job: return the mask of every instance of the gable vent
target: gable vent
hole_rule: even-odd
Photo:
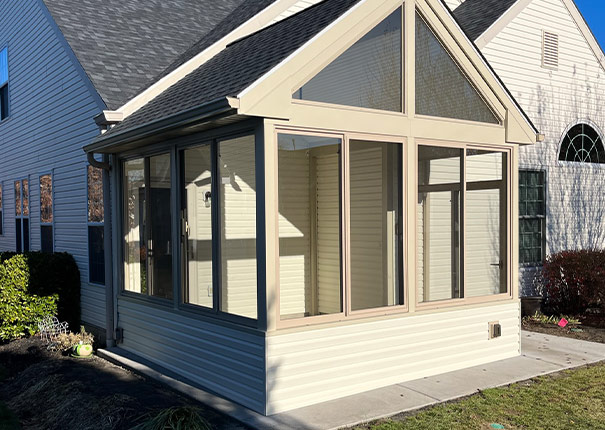
[[[542,66],[548,68],[558,68],[559,62],[559,35],[557,34],[544,31],[543,33],[542,56]]]

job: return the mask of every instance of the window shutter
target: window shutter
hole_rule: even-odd
[[[558,68],[559,62],[559,35],[554,33],[543,31],[542,60],[542,66],[548,68]]]

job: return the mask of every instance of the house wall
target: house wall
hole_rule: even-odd
[[[241,328],[231,328],[225,324],[195,315],[188,316],[183,312],[176,313],[169,305],[165,307],[155,306],[125,299],[118,302],[118,312],[120,316],[120,325],[123,329],[123,342],[120,347],[180,375],[192,382],[260,413],[264,413],[265,385],[265,345],[264,334]]]
[[[364,322],[283,333],[277,331],[267,338],[267,384],[268,394],[267,413],[272,414],[374,389],[381,387],[503,359],[518,355],[520,346],[519,301],[508,303],[445,311],[402,316],[369,322]],[[488,325],[489,321],[499,321],[502,325],[502,337],[488,341]]]
[[[538,169],[546,171],[547,189],[547,216],[546,249],[547,254],[563,250],[595,247],[605,248],[605,171],[602,165],[583,165],[558,161],[560,142],[567,128],[577,122],[587,120],[601,130],[605,130],[605,112],[603,105],[605,98],[605,72],[562,0],[534,0],[494,38],[481,51],[546,139],[542,143],[520,148],[519,165],[521,169]],[[559,34],[560,53],[558,70],[542,68],[541,64],[542,30]],[[533,279],[536,271],[531,267],[520,270],[522,295],[534,295]]]
[[[0,238],[0,251],[16,250],[14,180],[28,178],[30,182],[30,229],[32,250],[40,250],[39,175],[52,173],[54,200],[54,250],[68,252],[74,256],[80,270],[82,287],[82,320],[99,327],[105,326],[105,288],[88,284],[88,259],[86,157],[81,147],[91,141],[99,132],[92,118],[104,107],[44,6],[38,0],[22,0],[18,1],[0,0],[0,49],[8,45],[10,117],[0,124],[0,179],[3,189],[3,215],[4,231]]]

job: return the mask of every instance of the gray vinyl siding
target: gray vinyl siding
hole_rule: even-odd
[[[43,4],[37,0],[0,0],[0,47],[8,46],[10,117],[0,124],[0,178],[3,188],[4,233],[0,238],[0,251],[16,250],[14,180],[26,178],[30,180],[30,242],[32,250],[40,250],[39,176],[51,173],[53,178],[54,228],[54,249],[72,254],[76,260],[81,274],[82,318],[84,322],[100,327],[105,327],[105,298],[104,287],[88,285],[88,259],[86,157],[81,148],[99,134],[93,118],[104,106]]]
[[[180,375],[193,383],[245,406],[259,413],[265,413],[265,339],[263,333],[254,333],[248,330],[230,328],[221,324],[203,320],[199,317],[187,315],[158,307],[151,308],[149,304],[143,304],[133,300],[118,299],[118,312],[120,316],[120,326],[123,330],[123,342],[120,347]]]
[[[562,136],[569,126],[581,121],[591,123],[601,132],[605,131],[605,111],[603,105],[605,98],[605,72],[562,0],[533,0],[493,39],[481,50],[487,59],[545,138],[544,142],[532,146],[520,148],[519,169],[546,170],[547,190],[546,253],[550,254],[569,249],[605,248],[605,165],[559,162],[558,157]],[[542,30],[559,34],[559,68],[554,70],[541,67]],[[520,268],[520,287],[522,296],[535,294],[535,268]]]

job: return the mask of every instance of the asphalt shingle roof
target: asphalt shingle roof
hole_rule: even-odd
[[[518,0],[466,0],[452,12],[454,16],[469,38],[474,41],[478,38],[510,8]]]
[[[160,77],[163,72],[194,44],[207,35],[222,21],[243,3],[265,3],[262,0],[137,0],[44,0],[45,4],[101,97],[109,109],[116,109],[135,96]]]
[[[231,44],[227,48],[123,121],[103,135],[99,141],[121,132],[136,128],[157,120],[163,119],[227,96],[236,96],[310,39],[338,18],[360,0],[329,0],[315,5],[297,14]]]

